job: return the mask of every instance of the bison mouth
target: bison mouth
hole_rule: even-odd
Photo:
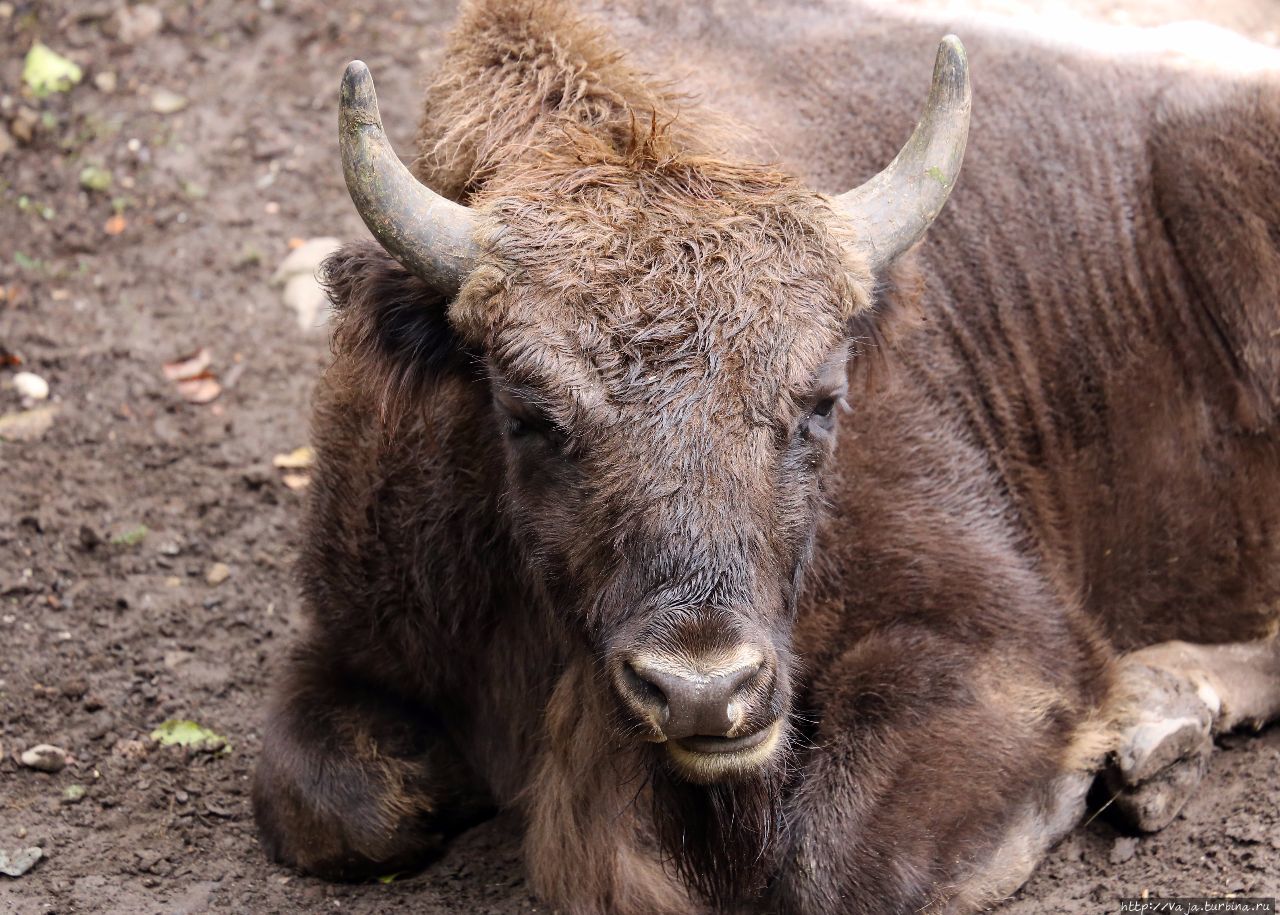
[[[770,724],[750,734],[734,737],[695,736],[669,739],[661,744],[664,761],[652,780],[655,830],[659,841],[679,875],[695,892],[720,910],[736,909],[738,903],[761,892],[777,865],[781,838],[785,828],[785,801],[788,772],[792,770],[785,759],[789,750],[786,717],[778,717]]]
[[[776,753],[781,741],[783,722],[780,718],[768,726],[751,734],[737,737],[696,736],[667,740],[664,745],[677,773],[689,781],[704,784],[743,777],[760,769]]]

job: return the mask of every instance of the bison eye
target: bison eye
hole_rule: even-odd
[[[802,439],[811,439],[816,436],[824,438],[833,431],[837,409],[842,399],[839,394],[832,394],[815,402],[797,431]]]
[[[829,418],[832,414],[835,408],[837,401],[836,397],[828,397],[821,400],[813,407],[811,412],[814,417],[821,418]]]
[[[546,417],[535,415],[508,415],[506,425],[506,433],[513,438],[520,438],[532,436],[546,436],[552,434],[556,431],[554,425]]]
[[[566,438],[563,432],[551,419],[540,412],[528,412],[523,410],[518,413],[507,413],[503,429],[508,438],[538,441],[542,441],[556,448],[562,447]]]

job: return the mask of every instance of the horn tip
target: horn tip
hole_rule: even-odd
[[[342,78],[340,98],[340,108],[344,118],[356,123],[378,123],[379,119],[377,99],[372,76],[366,64],[360,60],[353,60],[346,67]]]
[[[368,67],[362,60],[357,59],[349,62],[344,71],[343,82],[344,87],[358,88],[373,80]]]
[[[946,95],[958,101],[967,99],[969,92],[969,82],[967,52],[959,38],[953,34],[947,34],[939,43],[934,73],[934,82],[935,86],[946,91]]]

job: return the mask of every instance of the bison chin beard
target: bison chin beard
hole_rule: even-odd
[[[657,838],[677,874],[691,888],[717,909],[726,910],[749,898],[760,895],[775,869],[785,830],[783,802],[786,778],[785,752],[781,747],[768,762],[750,773],[738,775],[731,781],[700,785],[682,779],[665,759],[658,760],[653,779],[654,827]]]

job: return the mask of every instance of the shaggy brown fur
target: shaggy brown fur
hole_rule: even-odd
[[[426,105],[416,173],[481,213],[483,260],[449,303],[369,242],[350,245],[329,262],[336,358],[319,391],[314,436],[319,457],[301,576],[313,626],[290,666],[267,728],[254,796],[266,847],[275,856],[312,872],[346,877],[414,857],[496,803],[525,811],[527,864],[537,891],[568,913],[678,913],[705,903],[793,913],[968,910],[1019,884],[1047,841],[1070,826],[1097,755],[1115,651],[1165,638],[1244,639],[1273,620],[1280,600],[1280,366],[1276,361],[1280,115],[1272,92],[1162,103],[1149,130],[1140,103],[1103,118],[1079,100],[1053,110],[1092,122],[1109,157],[1078,183],[1019,173],[1024,164],[1081,154],[1069,140],[1051,154],[979,120],[961,188],[919,261],[882,278],[880,319],[869,306],[877,289],[826,202],[784,171],[741,162],[672,94],[651,88],[594,29],[551,0],[492,1],[467,7]],[[683,653],[727,651],[744,642],[768,648],[748,695],[745,733],[783,719],[782,747],[755,771],[710,785],[695,784],[618,697],[610,673],[636,645]],[[904,85],[839,87],[877,128],[839,154],[889,159],[923,93],[901,48],[885,42]],[[926,321],[899,324],[889,372],[873,387],[859,337],[918,305]],[[726,47],[769,44],[751,29],[804,30],[809,12],[714,30]],[[777,83],[799,94],[825,91],[802,58]],[[823,416],[824,401],[844,398],[846,357],[852,412]],[[1208,153],[1179,139],[1198,130],[1224,148]],[[1011,107],[1061,87],[1032,80]],[[1014,65],[993,51],[992,80]],[[674,29],[672,48],[701,41]]]

